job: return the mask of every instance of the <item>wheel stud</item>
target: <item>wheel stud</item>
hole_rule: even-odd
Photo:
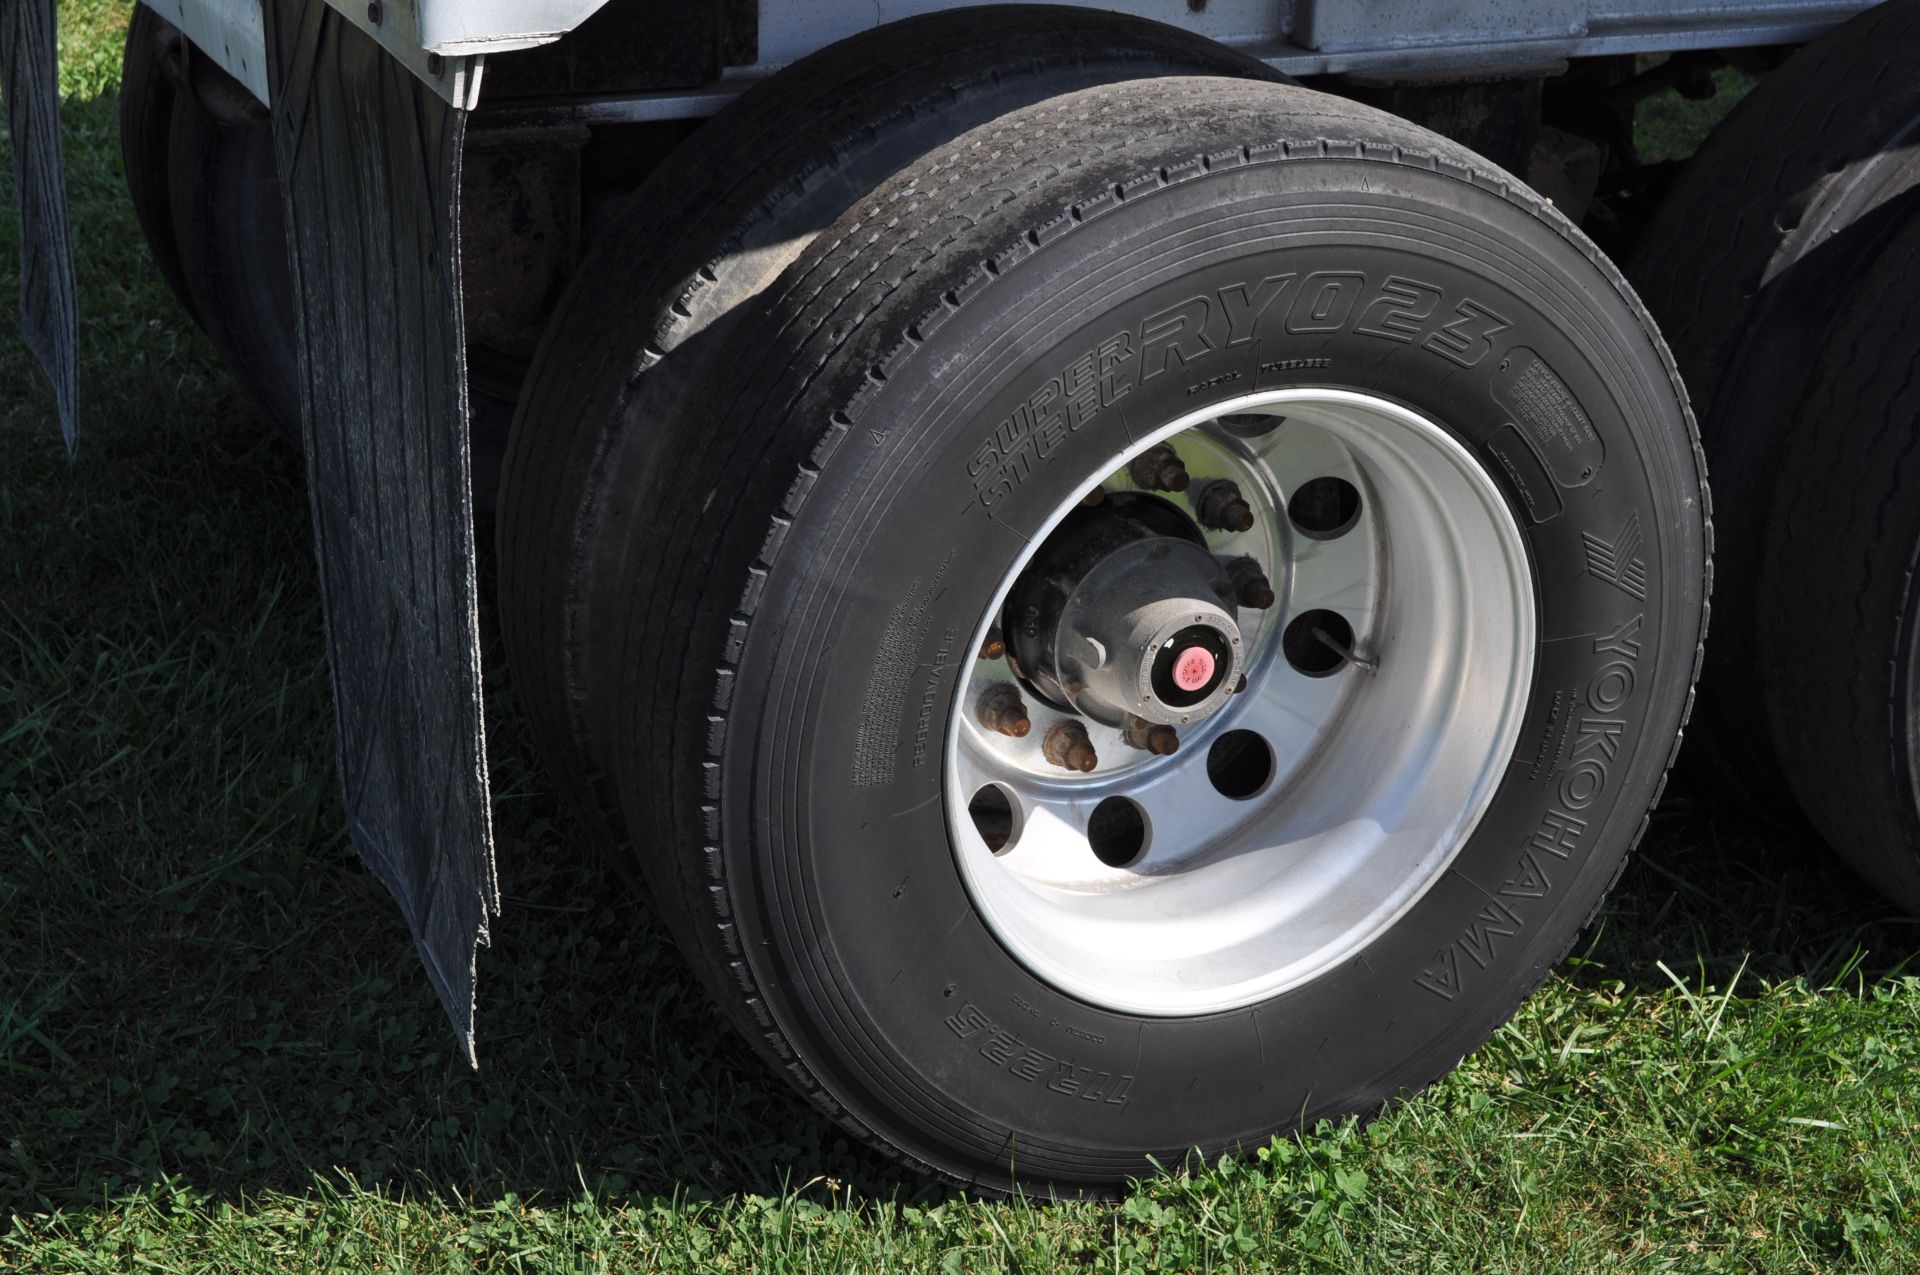
[[[1132,460],[1129,471],[1135,483],[1144,490],[1174,492],[1186,491],[1190,484],[1190,477],[1183,461],[1169,444],[1161,443]]]
[[[1228,571],[1235,590],[1235,599],[1240,606],[1262,610],[1271,608],[1276,600],[1272,585],[1257,560],[1251,557],[1241,557],[1228,564]]]
[[[1006,653],[1006,645],[999,627],[996,626],[989,631],[979,651],[979,659],[989,661],[1001,659]]]
[[[1251,529],[1254,523],[1253,512],[1236,483],[1230,480],[1218,479],[1207,483],[1195,503],[1199,519],[1204,526],[1214,530],[1237,533],[1245,532]]]
[[[1150,723],[1140,717],[1131,716],[1123,729],[1122,738],[1128,746],[1160,756],[1169,756],[1177,751],[1179,742],[1176,730],[1168,725]]]
[[[1097,756],[1083,724],[1076,720],[1067,720],[1058,723],[1049,730],[1043,741],[1042,753],[1050,763],[1065,769],[1082,773],[1090,772],[1097,766]]]
[[[1030,731],[1031,723],[1023,700],[1017,688],[1007,683],[995,683],[983,691],[976,702],[976,717],[980,724],[987,729],[1015,738],[1025,737]]]

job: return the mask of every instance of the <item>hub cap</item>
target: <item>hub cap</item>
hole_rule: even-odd
[[[1118,729],[1134,717],[1164,724],[1188,724],[1210,716],[1224,704],[1239,668],[1240,629],[1234,615],[1234,586],[1226,565],[1210,553],[1202,530],[1173,503],[1135,491],[1103,492],[1096,505],[1076,507],[1052,533],[1017,581],[1008,602],[1008,661],[1038,696],[1057,708]]]
[[[1518,526],[1488,474],[1444,429],[1392,402],[1340,390],[1292,390],[1249,396],[1166,425],[1062,505],[1002,583],[979,625],[975,659],[946,743],[947,810],[960,871],[984,920],[1017,960],[1062,991],[1116,1011],[1186,1016],[1247,1005],[1304,982],[1355,955],[1432,887],[1479,819],[1515,746],[1533,662],[1535,611],[1531,573]]]

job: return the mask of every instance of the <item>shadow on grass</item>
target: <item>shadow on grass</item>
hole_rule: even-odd
[[[1814,987],[1871,983],[1905,972],[1919,972],[1920,922],[1890,905],[1808,833],[1758,820],[1700,790],[1683,762],[1630,865],[1565,972],[1579,986],[1621,984],[1634,991],[1672,990],[1673,979],[1725,989],[1736,976],[1769,982],[1799,978]]]
[[[831,1178],[872,1197],[936,1193],[863,1151],[783,1086],[719,1020],[660,930],[590,855],[533,763],[496,643],[489,653],[490,728],[505,911],[480,962],[479,1072],[464,1067],[394,909],[340,836],[328,693],[299,459],[264,433],[147,263],[119,184],[111,97],[67,107],[84,311],[85,420],[79,461],[60,451],[48,397],[8,321],[0,322],[0,995],[0,1213],[78,1206],[167,1178],[217,1198],[306,1186],[325,1174],[461,1200],[602,1193],[622,1198],[777,1191]],[[1823,852],[1675,792],[1568,973],[1574,983],[1664,995],[1680,979],[1876,978],[1902,965],[1917,935]],[[11,217],[0,225],[0,264],[17,260]]]

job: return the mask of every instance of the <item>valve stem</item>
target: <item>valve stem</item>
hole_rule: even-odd
[[[1144,490],[1175,492],[1185,491],[1190,486],[1190,477],[1184,463],[1170,444],[1162,443],[1141,454],[1130,463],[1129,472],[1135,483]]]
[[[1024,702],[1017,688],[1009,683],[1000,682],[990,685],[980,694],[975,707],[976,718],[984,728],[1015,738],[1023,738],[1030,732],[1031,724]]]
[[[1234,587],[1234,596],[1239,605],[1253,609],[1265,610],[1271,608],[1276,600],[1274,591],[1270,582],[1258,561],[1251,557],[1241,557],[1228,564],[1228,575]]]
[[[1058,723],[1050,729],[1044,738],[1042,748],[1043,754],[1049,762],[1064,769],[1084,773],[1091,772],[1097,764],[1097,756],[1083,724],[1077,720],[1066,720]]]
[[[1236,483],[1226,479],[1215,479],[1207,483],[1195,502],[1196,511],[1202,524],[1210,529],[1237,533],[1249,531],[1254,523],[1253,513]]]
[[[1312,631],[1314,637],[1344,660],[1368,676],[1376,675],[1379,669],[1378,660],[1361,656],[1330,635],[1323,628],[1315,626]]]
[[[1151,723],[1137,716],[1129,716],[1122,732],[1122,739],[1128,746],[1162,756],[1169,756],[1177,751],[1179,743],[1177,732],[1172,726]]]

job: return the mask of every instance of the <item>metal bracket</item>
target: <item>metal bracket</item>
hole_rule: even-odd
[[[484,59],[465,51],[441,50],[424,20],[422,0],[367,0],[366,4],[347,0],[326,0],[348,22],[373,39],[394,58],[456,109],[472,110],[479,101]],[[493,52],[530,45],[502,40]]]
[[[372,37],[386,51],[452,106],[470,110],[478,103],[484,63],[478,48],[438,49],[422,26],[417,0],[375,0],[371,3],[356,3],[351,0],[327,0],[344,18]],[[141,0],[180,29],[193,45],[248,88],[263,104],[272,105],[261,0]],[[496,49],[522,48],[559,37],[557,32],[532,41],[501,40],[488,47]]]
[[[247,88],[262,104],[270,104],[262,13],[259,0],[141,0],[177,28],[198,49]]]

